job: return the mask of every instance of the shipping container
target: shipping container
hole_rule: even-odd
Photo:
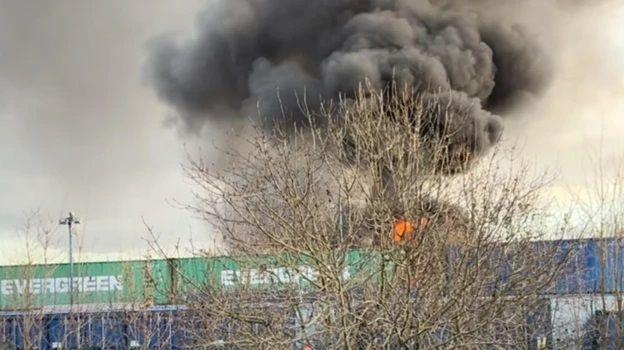
[[[260,288],[307,288],[317,275],[307,256],[280,255],[240,259],[226,257],[165,259],[109,262],[76,263],[72,274],[68,264],[5,266],[0,268],[0,344],[8,344],[10,348],[38,348],[45,349],[78,347],[117,348],[145,347],[156,348],[158,343],[173,348],[184,343],[187,336],[184,331],[189,321],[181,310],[186,300],[202,289]],[[547,317],[542,314],[535,320],[529,341],[532,349],[558,348],[573,336],[578,342],[583,326],[601,309],[594,306],[601,295],[614,295],[623,290],[624,252],[622,239],[590,240],[534,242],[534,250],[545,249],[555,251],[555,259],[569,259],[569,263],[551,287],[542,291],[549,306]],[[344,259],[343,278],[353,279],[359,276],[369,277],[378,273],[383,261],[382,255],[375,251],[354,250],[339,259]],[[502,264],[500,280],[504,281],[510,267]],[[571,314],[581,315],[576,323],[570,322]],[[449,253],[450,259],[460,252],[456,249]],[[493,254],[504,260],[505,254]]]

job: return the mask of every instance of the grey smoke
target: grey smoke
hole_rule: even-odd
[[[197,35],[185,42],[164,37],[154,43],[151,54],[152,79],[159,96],[177,109],[185,125],[192,129],[211,120],[223,121],[232,118],[248,118],[258,106],[266,124],[301,122],[300,105],[304,102],[313,108],[323,99],[352,95],[359,84],[367,80],[376,88],[382,89],[392,82],[409,85],[419,92],[429,93],[444,92],[456,111],[467,111],[460,139],[475,154],[482,153],[498,141],[502,128],[501,113],[544,88],[549,78],[548,60],[541,49],[529,38],[521,27],[503,18],[495,19],[481,15],[488,9],[476,2],[469,7],[464,2],[433,0],[223,0],[214,3],[200,18]]]

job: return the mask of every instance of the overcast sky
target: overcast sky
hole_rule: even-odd
[[[192,230],[198,235],[207,233],[187,213],[168,204],[168,199],[187,200],[190,193],[179,168],[185,146],[175,130],[163,125],[171,111],[157,99],[145,80],[145,64],[149,40],[164,33],[189,31],[203,1],[110,0],[67,1],[1,0],[0,5],[0,189],[0,250],[5,260],[14,258],[14,246],[23,240],[16,233],[30,212],[37,209],[47,218],[56,220],[69,210],[76,211],[84,221],[78,232],[84,237],[84,251],[95,254],[112,252],[112,256],[143,247],[141,236],[145,233],[142,216],[168,239],[187,235]],[[64,234],[61,239],[57,248],[64,249]]]
[[[522,155],[538,167],[549,168],[559,174],[559,180],[552,186],[557,190],[583,187],[593,179],[596,163],[600,157],[604,166],[610,171],[624,164],[624,65],[624,4],[620,1],[605,1],[578,11],[567,13],[544,32],[541,39],[548,48],[555,63],[554,78],[545,94],[524,109],[515,112],[516,116],[507,119],[505,138],[507,144],[518,143],[521,147]]]
[[[76,211],[83,220],[80,230],[85,256],[96,259],[134,256],[145,248],[141,237],[145,234],[142,218],[155,227],[168,244],[180,237],[185,241],[191,232],[200,243],[210,241],[214,235],[186,212],[167,203],[173,199],[184,202],[190,200],[189,187],[181,173],[180,165],[189,142],[164,123],[173,111],[156,98],[152,88],[145,81],[145,64],[149,53],[147,47],[150,39],[167,32],[190,34],[198,11],[206,6],[206,1],[122,0],[49,1],[0,0],[0,219],[0,263],[17,261],[21,258],[18,247],[24,242],[18,231],[29,213],[38,209],[44,217],[54,221],[69,210]],[[554,167],[565,175],[555,189],[580,182],[586,172],[579,159],[588,149],[602,144],[608,159],[615,159],[624,149],[624,69],[624,6],[615,4],[583,12],[557,25],[560,29],[544,34],[544,40],[557,44],[555,58],[558,64],[553,85],[544,98],[509,121],[505,136],[508,142],[525,144],[524,155],[542,166]],[[65,237],[62,230],[55,241],[55,255],[65,254]]]

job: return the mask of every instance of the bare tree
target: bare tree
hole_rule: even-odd
[[[67,295],[59,296],[54,291],[50,292],[44,283],[63,273],[62,265],[50,262],[59,260],[54,246],[58,238],[56,222],[44,219],[38,211],[27,216],[18,233],[24,243],[24,253],[17,265],[2,267],[3,286],[1,302],[2,314],[0,332],[0,348],[23,349],[56,348],[116,348],[120,347],[140,349],[171,349],[178,315],[172,312],[156,312],[150,308],[156,303],[157,296],[165,293],[163,283],[158,283],[153,261],[147,259],[142,262],[123,263],[123,283],[127,290],[118,300],[112,296],[109,303],[80,292],[76,291],[73,300],[73,305],[69,305]],[[85,276],[88,272],[88,264],[79,264],[75,268],[76,275]]]
[[[607,163],[600,151],[590,158],[590,167],[593,171],[580,191],[573,193],[573,199],[578,206],[577,215],[582,223],[581,231],[588,237],[573,263],[578,276],[577,287],[580,292],[578,296],[572,296],[558,302],[556,313],[561,317],[560,327],[560,346],[564,346],[581,348],[586,347],[617,349],[624,348],[624,273],[622,267],[624,263],[624,224],[622,220],[624,213],[624,189],[621,183],[624,169],[621,162],[611,160]]]
[[[552,288],[569,255],[548,244],[539,244],[534,241],[553,234],[544,232],[538,222],[544,212],[535,204],[547,177],[530,178],[526,169],[512,162],[512,168],[504,168],[494,155],[485,155],[470,135],[475,125],[470,124],[467,113],[450,108],[443,98],[397,89],[379,92],[363,86],[354,97],[327,104],[318,112],[303,109],[309,120],[308,128],[257,130],[256,136],[242,139],[248,151],[225,150],[226,167],[214,169],[201,159],[191,159],[186,171],[198,186],[195,204],[189,207],[222,233],[237,266],[214,285],[198,286],[187,300],[192,317],[195,346],[282,348],[299,347],[360,349],[369,348],[526,348],[538,332],[549,332],[534,321],[544,306],[543,294]]]

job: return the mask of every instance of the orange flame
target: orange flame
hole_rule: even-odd
[[[409,221],[403,220],[397,220],[394,225],[393,232],[393,241],[396,243],[401,243],[404,239],[412,235],[414,231],[414,227]]]
[[[392,233],[393,242],[399,244],[413,239],[414,234],[416,230],[413,224],[407,220],[399,219],[395,221]],[[421,217],[418,222],[418,232],[422,232],[428,228],[429,224],[429,219],[425,217]]]

